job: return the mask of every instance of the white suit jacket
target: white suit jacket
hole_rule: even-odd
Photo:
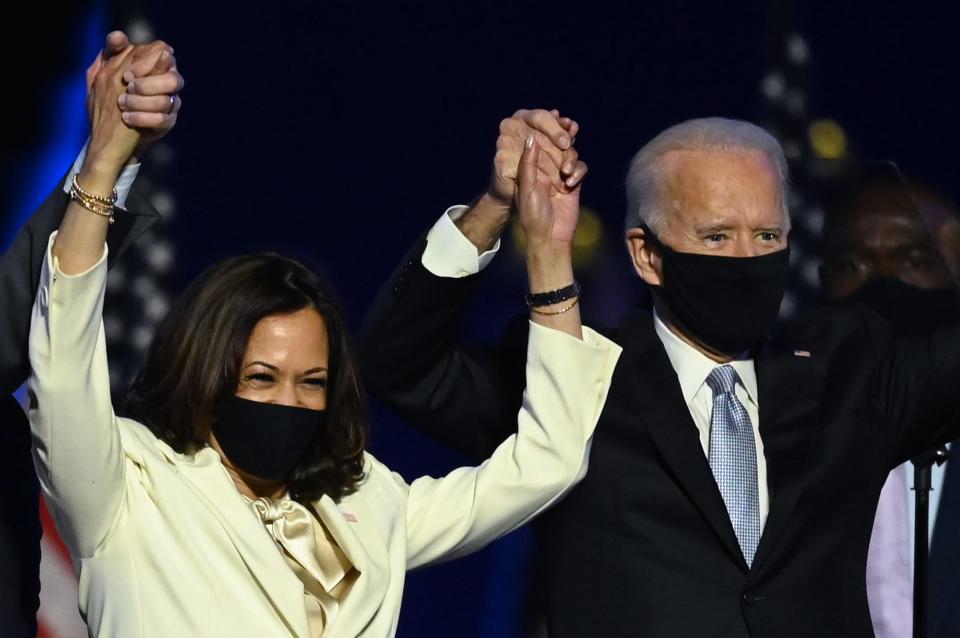
[[[193,455],[178,454],[138,422],[115,416],[112,409],[101,315],[106,274],[106,257],[85,274],[65,276],[48,252],[34,308],[30,338],[30,411],[36,469],[58,527],[77,564],[80,608],[94,636],[186,638],[197,636],[232,638],[309,637],[302,587],[259,520],[240,495],[214,450],[208,447]],[[472,552],[523,524],[559,498],[585,474],[591,436],[599,416],[620,351],[618,346],[585,328],[583,340],[531,324],[525,399],[518,416],[519,430],[479,467],[460,468],[441,478],[422,477],[409,484],[367,453],[365,464],[366,477],[357,492],[336,503],[326,496],[314,503],[318,514],[360,575],[324,634],[325,638],[392,636],[396,630],[406,570]]]

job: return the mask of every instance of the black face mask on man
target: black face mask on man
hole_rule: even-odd
[[[645,237],[660,254],[662,266],[661,286],[652,286],[654,297],[667,308],[673,321],[692,337],[719,353],[734,355],[750,350],[766,336],[775,322],[786,287],[789,270],[789,248],[758,257],[733,257],[679,252],[665,245],[644,225]]]
[[[869,281],[854,292],[848,299],[866,305],[879,314],[889,323],[895,336],[917,336],[930,334],[937,326],[960,322],[960,297],[955,289],[923,289],[892,277],[879,277]]]
[[[222,402],[212,424],[212,430],[221,448],[231,462],[245,472],[262,479],[274,481],[285,480],[298,461],[323,430],[326,418],[325,411],[248,400],[232,395]]]

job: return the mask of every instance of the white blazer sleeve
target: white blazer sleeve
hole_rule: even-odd
[[[37,297],[34,303],[29,341],[29,355],[32,373],[29,381],[30,413],[34,460],[41,486],[50,505],[59,531],[72,554],[80,558],[92,556],[105,538],[118,515],[124,498],[124,457],[111,401],[102,315],[107,269],[106,245],[101,260],[85,273],[69,276],[59,271],[58,262],[52,255],[53,233],[48,244]]]
[[[407,491],[407,565],[409,569],[473,552],[525,523],[560,498],[585,475],[591,438],[609,389],[613,371],[622,349],[586,327],[581,341],[564,333],[531,323],[526,368],[526,388],[518,418],[518,431],[498,447],[490,458],[479,466],[460,468],[441,478],[423,477],[403,486]]]

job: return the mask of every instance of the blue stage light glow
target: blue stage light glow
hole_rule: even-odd
[[[107,12],[104,2],[95,2],[86,18],[82,21],[71,63],[62,76],[63,81],[51,81],[47,93],[52,107],[46,110],[49,118],[43,139],[37,140],[35,147],[23,155],[19,172],[28,177],[19,184],[11,195],[11,207],[0,230],[0,247],[5,249],[32,212],[37,207],[70,167],[86,138],[88,127],[85,105],[85,70],[102,47],[107,27]]]

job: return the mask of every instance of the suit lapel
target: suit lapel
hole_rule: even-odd
[[[359,636],[374,617],[381,606],[384,596],[384,587],[388,580],[383,570],[388,569],[388,555],[373,514],[359,494],[355,494],[343,500],[340,507],[326,495],[314,503],[315,511],[352,564],[360,573],[332,623],[325,629],[324,636],[330,638]]]
[[[133,243],[160,219],[159,213],[139,194],[138,189],[134,188],[128,197],[128,205],[126,211],[118,211],[115,217],[115,223],[111,224],[108,230],[107,241],[109,248],[108,260],[111,266]]]
[[[730,555],[746,572],[747,568],[725,506],[700,442],[698,431],[683,397],[679,382],[667,355],[653,328],[652,317],[648,309],[637,309],[627,317],[621,327],[624,367],[618,385],[624,388],[623,394],[630,405],[628,415],[636,415],[645,422],[652,441],[660,452],[669,471],[706,520]]]
[[[754,571],[760,568],[773,550],[803,492],[805,476],[809,459],[810,430],[817,418],[824,377],[823,362],[809,352],[789,349],[775,354],[768,349],[760,352],[755,359],[758,382],[759,406],[759,431],[764,447],[770,497],[770,509],[752,567]]]
[[[289,567],[260,521],[244,501],[224,469],[216,452],[208,447],[191,457],[174,454],[164,443],[157,441],[158,446],[201,501],[215,517],[236,548],[241,558],[293,635],[305,638],[310,635],[303,597],[303,585]]]

